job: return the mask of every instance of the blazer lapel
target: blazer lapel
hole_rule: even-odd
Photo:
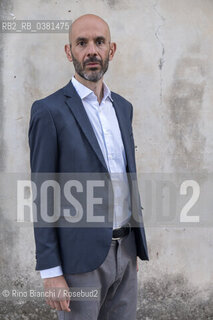
[[[132,168],[132,166],[134,162],[133,159],[131,143],[130,134],[128,130],[129,125],[126,117],[123,111],[123,106],[121,102],[121,100],[117,99],[113,93],[112,91],[113,104],[117,117],[121,133],[125,150],[126,154],[127,161],[127,165],[130,172],[131,170],[131,168],[134,172],[134,168]]]
[[[81,99],[77,93],[71,81],[63,88],[63,90],[65,95],[69,98],[65,101],[78,122],[87,139],[88,140],[97,156],[105,168],[108,173],[108,169],[104,158],[100,147],[96,137],[89,119],[85,110],[82,102]]]

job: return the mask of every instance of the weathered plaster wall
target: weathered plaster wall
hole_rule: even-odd
[[[198,172],[208,178],[208,174],[212,172],[213,150],[213,112],[212,108],[213,92],[212,88],[213,82],[213,2],[209,0],[139,0],[118,0],[34,1],[5,1],[1,0],[1,18],[32,19],[74,19],[83,13],[95,13],[106,19],[111,27],[112,38],[117,44],[117,52],[104,79],[112,90],[123,95],[134,104],[134,131],[138,173],[158,173]],[[138,310],[138,319],[213,319],[213,249],[212,226],[200,227],[150,227],[146,229],[150,255],[150,262],[140,262]],[[65,59],[64,46],[68,38],[66,34],[23,34],[1,34],[0,53],[1,80],[0,91],[0,141],[1,145],[0,162],[0,172],[29,172],[29,153],[27,135],[30,110],[33,101],[53,92],[67,83],[73,73],[73,66]],[[1,284],[23,288],[27,281],[33,284],[40,281],[39,273],[35,273],[33,229],[19,227],[9,219],[10,199],[5,196],[1,201],[0,207],[1,229],[0,238],[1,242],[0,251]],[[27,319],[53,319],[56,315],[48,306],[29,302],[24,305],[15,305],[0,301],[0,320]],[[7,181],[1,179],[1,195],[7,191]],[[150,208],[147,201],[144,213]]]

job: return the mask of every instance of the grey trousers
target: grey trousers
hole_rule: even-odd
[[[85,299],[77,300],[70,298],[70,312],[62,311],[57,311],[59,320],[115,320],[119,319],[126,320],[136,320],[137,294],[137,281],[136,258],[136,248],[134,232],[133,229],[128,235],[118,240],[112,240],[110,248],[107,256],[103,263],[96,269],[90,272],[77,274],[65,274],[64,276],[69,287],[95,287],[100,288],[100,299],[93,301]]]

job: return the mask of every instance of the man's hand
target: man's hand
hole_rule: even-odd
[[[48,295],[45,300],[48,305],[57,310],[61,311],[63,310],[69,312],[72,310],[69,308],[70,298],[66,293],[69,292],[69,288],[65,279],[63,275],[60,276],[48,278],[43,279],[44,290]],[[51,297],[51,293],[53,293],[52,295]]]
[[[139,271],[138,258],[136,256],[137,268],[137,273]]]

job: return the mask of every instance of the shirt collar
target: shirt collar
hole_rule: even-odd
[[[85,99],[86,98],[93,93],[94,93],[93,91],[81,83],[73,76],[72,77],[72,83],[75,88],[81,99]],[[111,92],[107,85],[103,81],[104,95],[102,101],[105,101],[109,96],[109,98],[113,103],[113,100],[111,96]]]

